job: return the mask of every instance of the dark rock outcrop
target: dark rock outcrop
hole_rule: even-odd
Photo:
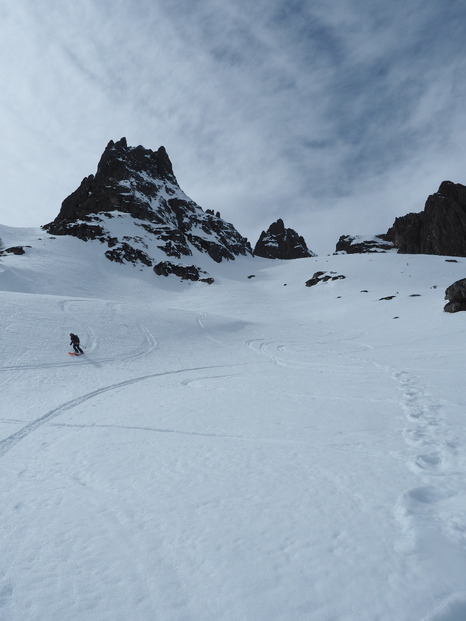
[[[466,310],[466,278],[464,278],[455,282],[446,289],[445,293],[445,297],[448,301],[444,308],[445,311],[452,313]]]
[[[449,256],[466,256],[466,186],[448,181],[443,181],[440,186],[438,191],[427,199],[424,211],[419,213],[411,213],[396,219],[393,225],[388,231],[385,237],[394,244],[399,253],[444,255]]]
[[[346,277],[343,275],[339,275],[335,272],[327,273],[323,271],[317,271],[312,277],[312,278],[306,281],[305,284],[308,287],[314,286],[321,282],[325,282],[345,279]]]
[[[208,284],[213,284],[214,280],[208,273],[193,265],[189,266],[177,265],[167,261],[163,261],[153,267],[154,271],[157,275],[165,276],[166,277],[172,274],[184,280],[197,281],[204,282]]]
[[[109,260],[120,263],[128,262],[133,263],[139,262],[149,267],[152,267],[152,262],[145,252],[137,248],[132,247],[129,243],[124,242],[122,243],[118,243],[116,247],[105,252],[105,255]],[[109,246],[112,242],[112,239],[109,243]]]
[[[23,246],[16,246],[8,248],[7,248],[3,251],[6,253],[8,253],[16,255],[21,255],[25,254],[25,250]],[[30,247],[31,246],[27,246],[25,247]]]
[[[370,237],[343,235],[338,240],[335,254],[348,254],[371,253],[375,253],[386,252],[394,249],[394,244],[390,241],[387,240],[386,235],[378,235],[376,236]]]
[[[215,261],[234,260],[236,256],[252,254],[249,242],[237,232],[233,225],[221,219],[219,213],[205,212],[181,190],[173,171],[172,165],[164,146],[154,152],[141,146],[128,147],[125,137],[117,142],[110,141],[99,162],[96,174],[85,178],[77,190],[65,199],[55,220],[42,228],[54,235],[72,235],[85,241],[98,239],[110,248],[105,254],[111,261],[128,262],[151,266],[164,257],[191,257],[196,251],[207,254]]]
[[[295,259],[316,256],[313,252],[309,250],[303,237],[298,235],[298,233],[292,229],[286,229],[282,219],[279,219],[271,225],[268,230],[262,232],[258,240],[254,249],[254,256],[272,259]]]

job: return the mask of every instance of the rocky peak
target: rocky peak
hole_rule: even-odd
[[[129,180],[136,175],[144,174],[148,174],[153,178],[166,179],[173,184],[178,185],[177,181],[173,173],[172,164],[164,147],[162,146],[155,152],[141,146],[133,147],[128,147],[125,137],[116,142],[110,141],[107,146],[99,162],[96,175],[119,181]]]
[[[411,213],[396,219],[393,225],[386,234],[386,238],[394,244],[399,253],[428,254],[451,256],[466,256],[466,186],[448,181],[442,181],[437,192],[429,196],[426,202],[424,211],[419,213]]]
[[[278,219],[277,221],[271,224],[267,231],[262,231],[254,249],[254,255],[261,257],[273,259],[292,259],[316,256],[313,252],[309,250],[303,237],[299,236],[297,232],[290,228],[286,229],[282,219]]]
[[[403,254],[428,254],[450,256],[466,256],[466,186],[448,181],[443,181],[440,185],[438,191],[428,197],[423,212],[417,213],[409,213],[404,216],[396,218],[394,223],[387,233],[369,238],[344,235],[340,237],[336,247],[336,253],[351,253],[384,252],[394,249]]]
[[[172,165],[164,146],[154,152],[141,146],[128,147],[126,139],[123,138],[117,142],[110,141],[100,159],[95,176],[91,174],[83,180],[79,188],[64,200],[59,214],[51,225],[46,225],[48,231],[51,226],[56,229],[67,222],[95,213],[117,210],[131,214],[135,217],[155,221],[160,220],[156,214],[158,205],[153,205],[153,200],[158,198],[161,193],[172,195],[181,190],[173,173]],[[65,234],[55,230],[54,234]]]
[[[251,254],[249,242],[237,232],[233,225],[221,219],[219,213],[205,212],[182,191],[173,172],[172,165],[164,146],[155,151],[140,146],[128,147],[126,138],[109,142],[98,164],[96,173],[85,178],[77,189],[63,201],[60,211],[54,221],[44,226],[45,230],[54,235],[73,235],[83,240],[98,239],[108,245],[107,258],[114,261],[138,263],[149,266],[171,257],[182,259],[198,252],[208,254],[216,263],[226,259],[233,260],[236,256]],[[115,219],[121,220],[115,226]]]
[[[466,205],[466,187],[461,184],[456,184],[452,182],[447,180],[442,182],[439,187],[438,192],[434,196],[438,195],[440,197],[446,198],[451,200],[458,204]]]

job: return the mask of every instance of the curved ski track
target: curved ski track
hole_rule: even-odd
[[[219,365],[210,365],[200,367],[186,368],[170,371],[154,373],[138,377],[113,384],[97,389],[66,402],[48,412],[42,416],[27,424],[21,429],[0,441],[0,459],[18,443],[45,424],[66,412],[95,397],[107,392],[158,377],[180,374],[209,369],[218,369]],[[231,367],[231,365],[220,365],[220,366]]]
[[[154,336],[145,326],[137,325],[141,337],[140,342],[136,347],[125,353],[119,353],[118,356],[112,355],[88,359],[84,358],[80,359],[80,364],[85,364],[106,363],[114,361],[117,357],[119,361],[129,361],[138,359],[143,357],[150,353],[157,348],[157,342]],[[87,338],[81,340],[86,354],[97,350],[98,340],[94,330],[90,325],[77,319],[70,309],[76,303],[89,301],[84,299],[74,299],[72,300],[62,300],[59,304],[60,311],[68,315],[67,321],[69,325],[79,324],[81,332],[84,332]],[[52,368],[61,368],[66,367],[75,363],[77,359],[73,358],[72,360],[67,359],[61,362],[45,362],[0,366],[0,372],[5,371],[17,371]],[[108,310],[114,311],[119,310],[120,304],[108,301],[105,305]]]
[[[464,470],[459,462],[462,452],[448,424],[448,420],[441,401],[432,396],[415,376],[406,371],[373,360],[369,357],[358,356],[357,352],[363,350],[368,351],[374,349],[370,345],[359,342],[343,353],[326,351],[326,361],[312,359],[311,355],[305,356],[295,356],[297,343],[262,339],[253,339],[246,342],[247,347],[267,358],[275,365],[289,367],[304,366],[334,369],[335,361],[346,360],[344,372],[348,375],[352,362],[373,366],[392,377],[401,396],[397,400],[406,421],[401,433],[408,450],[407,467],[418,477],[418,484],[401,492],[393,508],[394,516],[399,525],[402,535],[399,545],[401,550],[410,554],[421,551],[428,540],[446,556],[454,557],[456,548],[466,548],[466,522],[460,497],[464,492]],[[449,595],[429,617],[427,621],[447,621],[466,618],[466,596],[464,592],[457,592]]]

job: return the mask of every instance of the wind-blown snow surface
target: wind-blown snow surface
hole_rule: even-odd
[[[217,280],[210,286],[156,277],[150,270],[112,264],[104,257],[100,243],[45,236],[39,229],[0,229],[4,245],[29,244],[25,256],[6,255],[0,259],[0,435],[0,620],[283,621],[458,621],[466,619],[466,536],[464,343],[466,315],[443,313],[445,287],[466,274],[466,259],[453,263],[441,257],[387,254],[319,257],[288,262],[247,259],[207,267]],[[317,269],[345,275],[345,279],[304,287]],[[79,334],[86,354],[78,359],[68,355],[69,332]]]

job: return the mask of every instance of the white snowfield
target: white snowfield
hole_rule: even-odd
[[[216,280],[211,286],[155,276],[150,269],[113,264],[103,256],[103,244],[68,238],[51,239],[39,229],[0,228],[4,246],[29,245],[25,255],[0,257],[0,621],[464,621],[466,617],[466,536],[465,313],[444,313],[444,289],[466,274],[466,259],[392,254],[328,256],[286,262],[246,258],[217,265],[198,256],[189,261],[206,269]],[[318,270],[347,277],[306,288],[305,283]],[[69,332],[79,334],[86,355],[69,357]]]

